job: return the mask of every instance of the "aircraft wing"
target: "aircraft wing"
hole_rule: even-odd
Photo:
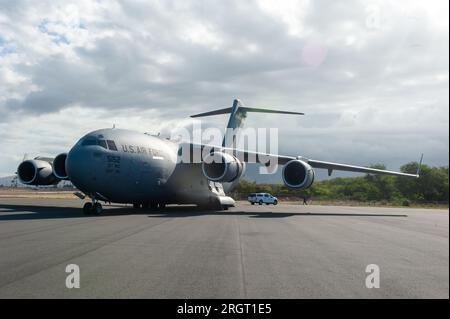
[[[422,159],[420,161],[419,168],[416,174],[412,174],[374,168],[344,164],[310,159],[300,156],[289,156],[265,153],[241,150],[225,147],[200,144],[187,144],[191,150],[196,149],[200,149],[204,155],[205,148],[207,148],[206,152],[220,151],[232,154],[242,161],[249,163],[259,163],[267,165],[275,160],[280,165],[284,165],[290,161],[298,159],[308,163],[312,168],[324,169],[328,170],[328,175],[331,175],[332,171],[336,170],[339,171],[344,171],[371,174],[380,174],[397,176],[412,177],[418,178],[419,176]]]
[[[358,166],[343,164],[308,159],[306,162],[310,165],[315,168],[327,169],[330,175],[333,170],[355,172],[373,174],[381,174],[399,176],[414,177],[418,178],[420,174],[411,174],[386,170],[377,169],[373,168]]]
[[[416,174],[409,174],[405,173],[351,165],[329,162],[310,159],[300,156],[287,156],[247,151],[231,148],[235,144],[236,136],[233,132],[232,138],[223,140],[222,147],[218,146],[191,144],[186,144],[193,148],[200,148],[203,154],[208,154],[203,152],[204,147],[208,147],[207,152],[212,151],[219,151],[221,150],[234,155],[240,160],[246,162],[261,163],[267,166],[276,161],[278,164],[283,165],[292,160],[301,160],[314,168],[327,169],[329,176],[335,170],[364,173],[373,174],[382,174],[398,176],[415,177],[419,177],[420,168],[420,164]],[[305,115],[304,113],[296,112],[290,112],[268,109],[249,107],[244,106],[240,100],[234,99],[232,107],[212,111],[191,116],[195,118],[200,117],[224,114],[230,114],[229,122],[226,129],[237,129],[242,127],[248,112],[268,113],[277,114]],[[421,158],[420,163],[423,162]]]

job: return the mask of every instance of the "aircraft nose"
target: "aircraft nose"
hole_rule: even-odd
[[[91,171],[90,162],[89,160],[91,156],[90,151],[83,148],[79,146],[74,146],[70,151],[67,156],[66,163],[66,170],[69,178],[73,184],[75,186],[79,189],[84,192],[89,192],[91,180],[91,176],[90,175]]]

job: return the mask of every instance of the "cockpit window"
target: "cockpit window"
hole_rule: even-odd
[[[108,148],[113,151],[117,151],[117,148],[115,142],[112,140],[107,140]]]
[[[98,145],[106,149],[107,149],[107,145],[105,140],[100,140],[99,138],[98,143]]]
[[[97,140],[94,138],[87,138],[83,140],[82,145],[83,146],[93,145],[97,145]]]
[[[97,139],[92,137],[87,137],[89,138],[84,139],[81,144],[83,146],[98,145],[103,148],[107,149],[107,144],[105,140],[101,139]]]

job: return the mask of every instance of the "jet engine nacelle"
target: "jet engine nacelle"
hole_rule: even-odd
[[[57,183],[59,180],[53,173],[52,165],[48,162],[43,160],[36,159],[34,160],[27,160],[21,163],[18,168],[17,172],[19,179],[23,184],[38,185],[51,185]]]
[[[245,167],[244,164],[231,154],[220,152],[213,152],[205,156],[203,160],[202,166],[202,170],[205,177],[209,180],[216,182],[230,182],[234,181],[240,177],[244,171]]]
[[[53,172],[56,177],[61,180],[68,180],[68,175],[66,171],[66,165],[67,153],[62,153],[58,155],[54,158],[53,165]]]
[[[310,165],[303,161],[299,160],[292,160],[283,166],[282,177],[284,182],[288,187],[296,189],[305,189],[310,187],[313,183],[315,174],[313,169]]]

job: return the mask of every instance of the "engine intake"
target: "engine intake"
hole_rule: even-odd
[[[291,160],[283,167],[282,176],[284,182],[288,187],[296,189],[304,189],[308,188],[313,184],[315,175],[313,168],[308,164],[300,160]]]
[[[38,185],[51,185],[57,183],[59,180],[53,173],[52,165],[48,162],[43,160],[27,160],[21,163],[18,168],[17,172],[19,179],[23,184]]]
[[[66,165],[67,153],[62,153],[58,155],[54,158],[53,165],[53,172],[56,177],[61,180],[66,180],[68,179],[68,175],[66,171]]]
[[[231,182],[235,180],[241,176],[244,170],[244,164],[232,155],[226,153],[220,152],[214,152],[205,156],[202,163],[202,170],[205,177],[209,180],[216,182]]]

